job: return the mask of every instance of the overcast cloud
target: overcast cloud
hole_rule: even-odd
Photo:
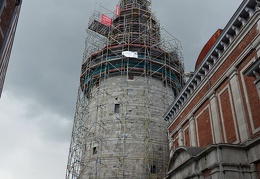
[[[99,9],[99,4],[113,11],[118,0],[59,0],[23,0],[21,12],[2,97],[0,103],[0,179],[60,179],[65,178],[66,167],[73,119],[83,51],[85,40],[85,30],[89,17],[94,9]],[[173,35],[181,40],[182,44],[186,71],[193,71],[197,57],[206,42],[218,28],[224,28],[242,1],[241,0],[153,0],[152,9],[156,14],[162,26]]]

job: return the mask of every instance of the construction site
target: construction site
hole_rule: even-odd
[[[66,175],[66,179],[88,179],[92,178],[99,179],[118,178],[141,179],[162,178],[166,176],[169,159],[169,145],[167,133],[168,122],[162,118],[165,112],[184,85],[184,70],[181,43],[162,27],[152,12],[150,0],[120,0],[116,7],[112,17],[100,11],[95,11],[89,20],[85,47],[81,69],[80,83],[78,93]]]

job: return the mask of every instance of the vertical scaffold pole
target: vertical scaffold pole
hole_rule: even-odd
[[[87,99],[82,90],[79,86],[75,113],[73,127],[72,131],[71,142],[69,152],[67,168],[66,173],[66,179],[79,179],[81,171],[81,166],[83,165],[82,160],[82,155],[83,157],[85,139],[86,131],[87,110]]]

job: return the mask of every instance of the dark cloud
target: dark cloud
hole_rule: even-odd
[[[85,38],[85,27],[87,23],[87,16],[85,11],[78,11],[87,3],[65,1],[62,3],[55,3],[51,1],[41,1],[26,1],[24,2],[18,26],[12,57],[10,63],[6,82],[5,89],[29,98],[33,98],[42,103],[51,110],[58,112],[62,115],[69,115],[72,117],[77,90],[79,73]]]
[[[79,0],[75,1],[67,0],[58,1],[54,0],[24,0],[23,3],[16,35],[5,83],[3,96],[0,100],[0,126],[1,134],[0,141],[1,145],[0,152],[0,178],[11,179],[47,179],[64,178],[75,106],[79,81],[80,68],[86,35],[85,31],[90,15],[95,9],[113,15],[109,10],[114,11],[118,0]],[[221,0],[217,1],[201,0],[153,0],[152,8],[163,27],[182,42],[186,71],[192,71],[199,52],[210,37],[219,28],[224,28],[242,0]],[[14,167],[18,172],[13,172]],[[101,2],[103,7],[99,7]]]

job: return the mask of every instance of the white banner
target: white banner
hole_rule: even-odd
[[[123,55],[126,57],[137,58],[138,58],[138,53],[137,52],[127,51],[123,51],[122,54]]]

